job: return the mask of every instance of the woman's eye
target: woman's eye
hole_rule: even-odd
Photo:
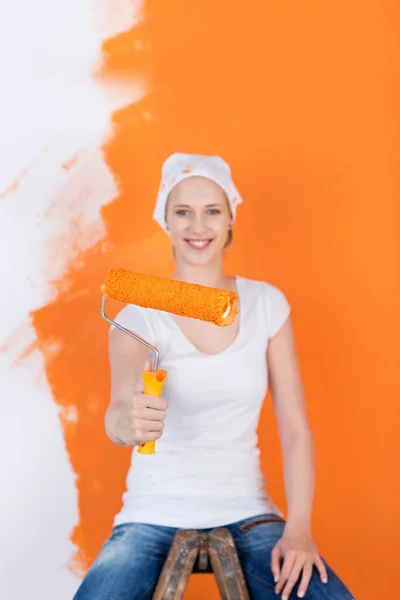
[[[178,209],[176,212],[177,215],[182,216],[186,216],[188,215],[190,211],[187,209]],[[207,212],[207,214],[212,215],[220,214],[221,211],[218,209],[209,209]]]

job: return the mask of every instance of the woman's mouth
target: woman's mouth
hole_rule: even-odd
[[[207,248],[211,244],[213,240],[211,239],[204,239],[200,240],[196,239],[185,239],[185,242],[192,248],[196,250],[203,250]]]

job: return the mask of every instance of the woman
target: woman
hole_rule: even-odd
[[[147,360],[146,349],[116,328],[110,330],[109,352],[112,378],[111,400],[106,416],[106,432],[115,443],[134,447],[146,441],[157,439],[157,453],[151,457],[133,453],[122,510],[115,518],[113,531],[79,588],[74,600],[150,600],[177,528],[209,529],[226,526],[233,535],[252,600],[286,599],[305,596],[311,600],[351,600],[352,595],[319,555],[312,538],[311,524],[314,477],[313,443],[305,410],[302,385],[296,355],[289,303],[281,291],[268,283],[224,274],[223,254],[232,241],[232,226],[241,198],[232,180],[229,166],[220,157],[174,154],[165,161],[154,217],[170,237],[176,264],[174,279],[237,291],[241,309],[234,325],[223,329],[196,319],[176,317],[164,312],[127,305],[118,315],[117,321],[155,345],[160,351],[160,367],[169,371],[162,399],[141,394],[140,388],[141,372]],[[284,472],[288,503],[287,519],[268,520],[271,515],[283,517],[267,494],[260,464],[256,430],[268,382],[271,389],[284,454]]]

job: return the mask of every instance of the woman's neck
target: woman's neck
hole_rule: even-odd
[[[228,289],[234,285],[234,279],[231,277],[224,274],[222,264],[214,266],[206,265],[208,266],[198,266],[183,264],[177,264],[174,272],[173,279],[206,286],[224,289]]]

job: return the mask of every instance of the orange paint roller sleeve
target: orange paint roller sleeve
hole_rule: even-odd
[[[230,326],[238,313],[238,296],[233,290],[224,290],[196,284],[172,280],[155,276],[135,273],[121,269],[111,269],[104,283],[101,288],[103,292],[113,299],[123,302],[137,305],[146,308],[151,308],[179,315],[207,321],[219,326]]]

